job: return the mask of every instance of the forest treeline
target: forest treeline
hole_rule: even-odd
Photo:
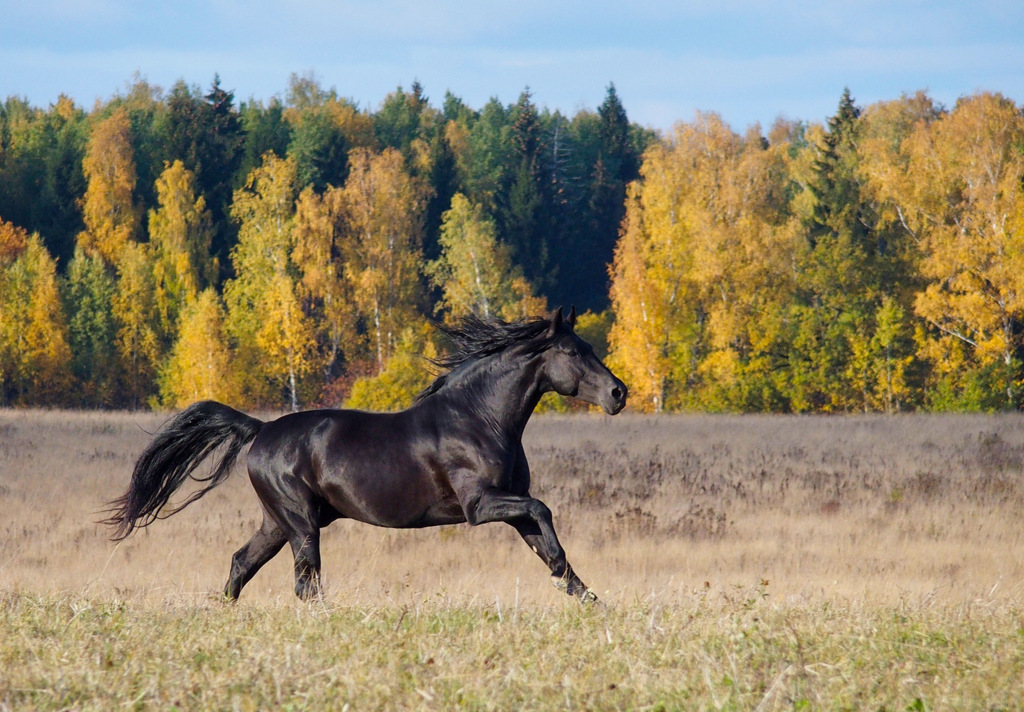
[[[765,138],[756,126],[740,137],[713,114],[701,115],[650,147],[643,157],[640,179],[630,185],[625,218],[613,265],[611,359],[632,389],[635,404],[648,409],[698,409],[752,411],[810,411],[987,410],[1020,408],[1024,303],[1024,115],[1012,101],[997,94],[979,93],[962,99],[948,111],[921,93],[859,109],[847,90],[826,125],[777,122]]]
[[[64,96],[45,110],[11,97],[0,108],[0,405],[35,404],[87,407],[178,406],[199,397],[215,397],[255,408],[331,402],[366,380],[382,376],[397,350],[403,355],[391,369],[409,390],[424,379],[423,362],[409,360],[408,351],[437,349],[426,321],[474,311],[510,319],[545,311],[548,300],[602,313],[608,306],[608,274],[628,183],[638,175],[639,157],[656,135],[631,123],[612,85],[600,107],[567,116],[536,107],[528,90],[509,106],[495,99],[475,110],[448,92],[440,109],[431,104],[418,84],[390,93],[375,111],[364,110],[308,76],[293,76],[284,100],[237,102],[216,78],[207,91],[178,82],[167,94],[141,80],[88,112]]]
[[[844,91],[835,114],[824,124],[779,120],[765,134],[757,124],[739,135],[715,114],[700,114],[663,136],[630,122],[613,85],[599,108],[567,116],[536,107],[528,90],[509,106],[494,99],[474,110],[449,92],[435,108],[417,85],[391,93],[375,110],[363,109],[307,76],[293,76],[284,100],[237,102],[216,78],[207,91],[179,83],[166,93],[140,79],[88,112],[64,96],[45,110],[11,97],[0,108],[0,404],[84,407],[177,407],[205,397],[246,407],[291,408],[319,404],[388,408],[404,403],[430,379],[426,361],[445,347],[428,322],[473,312],[512,320],[563,303],[584,310],[579,327],[631,387],[631,405],[639,410],[806,411],[994,410],[1020,408],[1024,362],[1024,114],[1009,98],[979,92],[946,109],[922,92],[862,108]]]

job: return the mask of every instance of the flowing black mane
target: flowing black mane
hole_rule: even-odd
[[[447,355],[432,360],[433,364],[444,371],[430,386],[417,396],[417,402],[439,391],[448,381],[450,375],[460,366],[504,351],[516,345],[528,345],[533,350],[539,351],[548,346],[549,339],[543,338],[551,325],[551,319],[542,317],[532,317],[512,322],[506,322],[497,318],[482,318],[469,314],[452,325],[437,325],[438,329],[454,342],[456,348]]]

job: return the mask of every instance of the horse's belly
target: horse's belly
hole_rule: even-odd
[[[379,526],[397,528],[419,527],[462,522],[466,519],[462,508],[454,494],[438,491],[431,481],[420,477],[401,477],[379,471],[352,472],[345,469],[321,480],[321,493],[328,503],[344,517]]]
[[[467,521],[465,513],[457,499],[453,496],[429,507],[419,520],[409,526],[422,527],[464,523]]]

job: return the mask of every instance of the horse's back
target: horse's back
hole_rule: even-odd
[[[320,409],[287,414],[266,424],[253,442],[249,456],[250,470],[290,470],[318,476],[335,466],[361,461],[369,456],[379,456],[382,443],[395,440],[396,435],[405,430],[402,413],[381,413],[344,409]]]

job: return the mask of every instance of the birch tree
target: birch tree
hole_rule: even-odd
[[[396,150],[388,148],[378,155],[361,148],[350,153],[350,172],[342,193],[344,203],[346,238],[350,256],[345,266],[346,276],[353,288],[355,306],[370,338],[370,346],[378,374],[394,352],[402,329],[418,319],[421,288],[423,189],[405,172],[403,156]]]
[[[249,399],[256,403],[279,404],[282,392],[287,403],[294,409],[298,409],[300,378],[312,369],[315,350],[306,316],[297,306],[295,268],[290,259],[295,245],[294,229],[296,169],[294,161],[267,153],[261,167],[251,173],[245,187],[235,192],[232,215],[239,223],[239,241],[232,253],[232,262],[237,276],[224,286],[228,315],[228,331],[237,343],[238,376]]]
[[[88,253],[100,255],[108,265],[113,265],[128,242],[136,239],[139,223],[139,212],[132,197],[136,186],[136,169],[131,140],[131,129],[127,110],[121,107],[96,125],[89,140],[83,166],[88,185],[82,204],[82,214],[86,229],[76,239]]]
[[[508,320],[541,313],[545,310],[541,299],[536,298],[522,274],[512,263],[509,248],[497,239],[495,224],[479,204],[473,204],[460,192],[453,196],[451,207],[443,216],[440,238],[441,257],[427,265],[427,274],[431,282],[443,295],[437,306],[452,318],[472,313],[486,317],[498,317]]]

